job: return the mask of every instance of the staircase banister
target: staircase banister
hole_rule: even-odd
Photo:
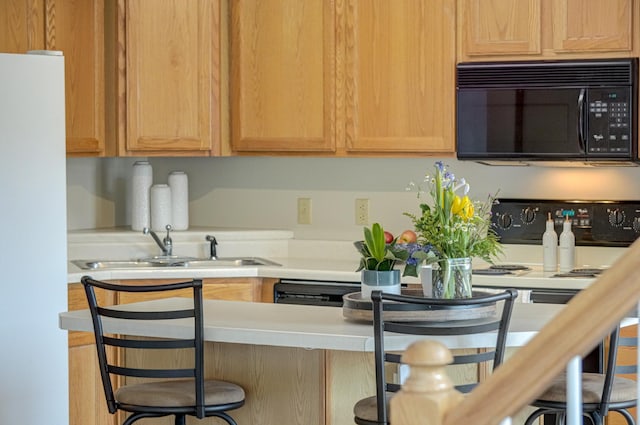
[[[478,425],[497,424],[501,419],[512,415],[528,404],[547,388],[555,376],[562,372],[571,358],[585,355],[604,338],[617,323],[634,311],[640,297],[640,238],[630,246],[622,257],[586,289],[579,292],[556,317],[543,328],[534,338],[494,371],[492,375],[468,394],[462,402],[445,414],[443,425],[473,424]]]

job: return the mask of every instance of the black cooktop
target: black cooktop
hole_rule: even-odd
[[[482,269],[473,269],[472,272],[473,274],[484,275],[500,275],[513,274],[514,271],[521,271],[532,270],[528,267],[523,265],[513,264],[500,264],[496,265],[491,265],[490,267]]]
[[[500,239],[501,244],[541,244],[547,218],[551,214],[556,232],[559,236],[562,231],[562,224],[567,216],[572,222],[572,229],[578,246],[612,246],[625,247],[631,245],[640,234],[640,201],[583,201],[561,200],[543,200],[498,198],[492,207],[492,224]]]

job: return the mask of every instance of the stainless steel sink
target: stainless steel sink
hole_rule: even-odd
[[[222,267],[257,266],[262,266],[266,265],[275,266],[281,266],[278,263],[258,257],[230,257],[214,259],[201,259],[190,257],[164,256],[157,256],[148,258],[128,260],[71,260],[72,263],[82,269],[89,270],[114,269],[143,268],[165,268],[169,267],[174,268],[199,268]]]
[[[198,259],[186,261],[184,266],[194,268],[199,267],[201,268],[221,266],[228,266],[232,267],[239,266],[261,266],[265,265],[276,266],[281,266],[280,264],[263,258],[257,257],[222,257],[224,258],[210,259]]]

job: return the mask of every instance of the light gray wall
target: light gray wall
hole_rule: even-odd
[[[410,182],[422,183],[426,173],[431,173],[436,158],[328,158],[226,157],[222,158],[150,158],[154,171],[154,183],[165,183],[171,170],[184,170],[189,176],[191,225],[258,228],[281,228],[294,230],[297,238],[308,239],[352,240],[361,235],[362,226],[355,225],[355,198],[370,199],[370,222],[378,221],[395,234],[412,226],[402,212],[417,212],[419,202],[414,192],[405,190]],[[483,199],[490,193],[497,193],[502,197],[554,199],[611,200],[640,200],[640,167],[596,168],[495,167],[443,158],[455,174],[470,181],[472,199]],[[67,159],[68,179],[68,229],[122,226],[129,224],[129,175],[134,159],[126,158],[94,159],[94,158]],[[297,200],[300,196],[312,198],[312,225],[297,225]]]

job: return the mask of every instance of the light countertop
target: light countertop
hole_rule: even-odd
[[[305,258],[268,257],[269,260],[277,262],[281,266],[249,266],[198,268],[184,268],[178,267],[156,268],[117,269],[101,270],[82,270],[73,264],[69,264],[68,283],[79,282],[82,276],[89,275],[98,280],[123,279],[217,278],[247,277],[296,279],[347,282],[360,282],[360,274],[356,272],[357,262],[341,260],[324,260]],[[473,275],[473,285],[480,287],[511,287],[523,289],[541,288],[548,289],[584,289],[594,282],[594,278],[552,278],[553,273],[544,273],[534,264],[531,271],[499,276]],[[419,279],[406,277],[401,280],[406,283],[419,283]]]
[[[274,346],[366,352],[372,352],[374,348],[373,328],[370,323],[347,320],[343,317],[342,308],[212,300],[204,300],[205,328],[203,338],[207,341]],[[524,345],[565,306],[561,305],[515,303],[506,346],[515,347]],[[107,332],[153,337],[175,337],[188,336],[193,330],[192,321],[184,320],[182,325],[160,326],[156,323],[142,321],[132,324],[109,318],[103,322]],[[495,333],[488,334],[428,337],[441,341],[451,349],[487,347],[495,343]],[[59,314],[60,328],[68,330],[92,331],[92,324],[88,309]],[[190,304],[191,300],[178,298],[160,300],[137,303],[150,311],[157,308],[180,308]],[[425,338],[420,336],[397,336],[386,342],[390,349],[403,349],[417,338]]]
[[[323,281],[360,282],[360,275],[356,271],[359,261],[359,256],[351,241],[322,241],[294,239],[293,232],[285,230],[228,229],[202,228],[172,234],[174,242],[174,254],[203,258],[207,257],[209,246],[205,239],[206,234],[214,234],[218,240],[218,255],[223,257],[236,256],[250,256],[261,257],[277,262],[281,266],[253,266],[194,268],[183,268],[177,267],[92,270],[83,270],[69,262],[68,283],[79,282],[82,276],[89,275],[99,280],[120,279],[228,278],[238,277],[281,278]],[[123,259],[142,258],[159,254],[159,249],[150,237],[127,229],[106,229],[100,230],[73,231],[68,234],[68,260],[87,259]],[[554,278],[552,273],[544,273],[537,262],[542,247],[534,246],[505,246],[506,256],[498,263],[516,263],[531,266],[530,271],[501,276],[473,275],[473,285],[479,287],[512,287],[520,289],[584,289],[594,282],[594,278]],[[588,265],[597,266],[610,265],[625,249],[577,247],[578,257],[577,266]],[[420,283],[417,278],[406,277],[401,280],[405,283]],[[474,268],[481,268],[487,265],[474,260]]]

